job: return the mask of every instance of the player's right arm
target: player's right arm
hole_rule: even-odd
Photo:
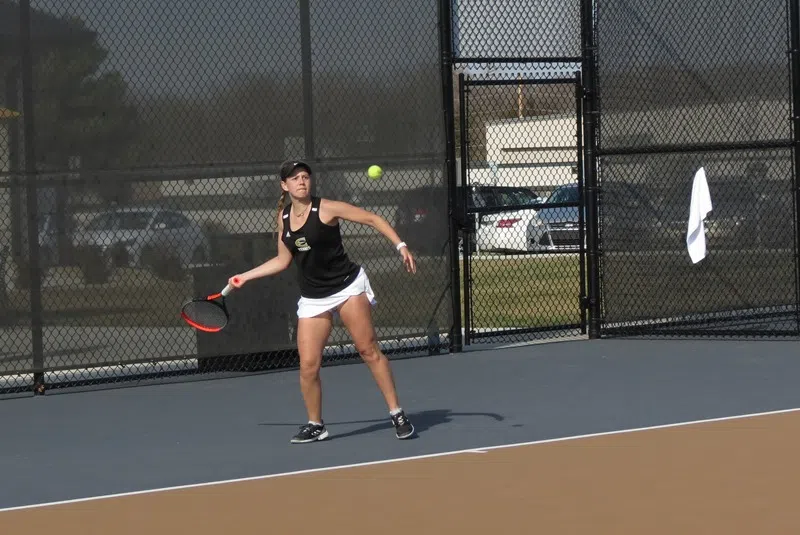
[[[283,230],[283,220],[278,220],[278,236],[277,255],[269,260],[243,273],[233,276],[229,279],[229,283],[237,288],[240,287],[248,281],[260,278],[274,275],[283,271],[291,265],[292,259],[291,253],[281,238]],[[233,283],[233,278],[238,278],[238,284]]]

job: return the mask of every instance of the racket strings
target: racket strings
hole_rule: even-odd
[[[222,328],[227,322],[227,316],[224,310],[220,306],[213,302],[207,301],[193,301],[186,304],[183,309],[183,313],[189,321],[199,326],[207,328],[216,329]]]

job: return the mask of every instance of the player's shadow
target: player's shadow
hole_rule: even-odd
[[[413,424],[416,432],[414,438],[436,426],[452,422],[457,419],[468,417],[480,417],[489,418],[495,421],[502,421],[506,419],[501,415],[496,413],[474,412],[459,412],[448,409],[436,409],[416,412],[407,412]],[[391,421],[387,413],[386,418],[365,420],[343,421],[326,421],[326,425],[330,428],[330,439],[344,438],[368,434],[376,432],[381,432],[392,429]],[[336,427],[353,424],[372,424],[354,430],[341,433],[337,432]],[[262,423],[258,425],[271,426],[283,426],[289,424],[275,423]]]

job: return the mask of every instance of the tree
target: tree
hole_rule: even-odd
[[[137,160],[135,141],[140,133],[137,107],[130,101],[126,82],[118,71],[102,71],[103,65],[109,54],[97,41],[96,35],[90,32],[80,19],[73,18],[66,21],[78,32],[92,37],[54,47],[40,48],[35,56],[33,76],[36,156],[39,169],[61,171],[68,169],[71,160],[77,156],[80,160],[80,168],[87,170],[118,168],[128,165]],[[99,188],[107,194],[117,189],[116,185],[104,184]]]

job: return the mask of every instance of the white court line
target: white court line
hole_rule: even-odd
[[[201,483],[105,495],[35,504],[6,508],[0,508],[0,513],[5,512],[61,505],[164,492],[252,481],[354,468],[441,457],[469,453],[486,453],[490,451],[511,448],[561,442],[630,433],[742,419],[796,412],[800,411],[800,407],[788,409],[715,418],[611,431],[526,442],[474,448],[375,461],[310,469],[242,478]]]

